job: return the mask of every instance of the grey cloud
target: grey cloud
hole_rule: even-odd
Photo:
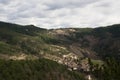
[[[120,1],[108,0],[28,0],[0,0],[0,20],[14,23],[13,22],[21,24],[34,24],[34,25],[46,28],[50,28],[67,27],[91,27],[102,26],[106,25],[115,24],[120,22],[120,15],[119,17],[120,12],[119,9],[120,11],[119,4],[120,6]]]
[[[53,10],[63,8],[70,8],[83,7],[88,5],[92,3],[94,3],[100,0],[68,0],[64,1],[58,0],[57,2],[51,3],[46,3],[47,6],[49,6],[49,10]]]
[[[7,4],[11,2],[11,0],[0,0],[0,4]]]

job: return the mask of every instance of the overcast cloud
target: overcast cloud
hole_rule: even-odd
[[[3,21],[15,23],[22,24],[22,25],[33,24],[39,27],[47,28],[51,28],[68,27],[92,27],[103,26],[120,23],[120,0],[114,1],[116,0],[0,0],[0,20]]]

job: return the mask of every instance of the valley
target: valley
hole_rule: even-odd
[[[37,61],[42,60],[45,65],[50,64],[49,68],[50,67],[52,74],[47,73],[48,76],[52,75],[56,73],[52,67],[51,66],[62,65],[63,69],[65,66],[65,74],[68,70],[68,74],[66,75],[67,79],[65,79],[65,75],[63,78],[63,75],[60,80],[78,80],[81,79],[75,76],[82,75],[81,78],[84,80],[83,77],[87,76],[88,74],[93,76],[92,78],[98,79],[99,80],[99,76],[96,76],[97,71],[99,74],[99,70],[103,65],[106,66],[106,58],[113,58],[118,61],[120,58],[120,25],[118,24],[105,27],[91,28],[68,28],[52,29],[48,30],[48,29],[39,28],[33,25],[21,25],[3,22],[0,22],[0,60],[4,62],[8,61],[13,61],[12,63],[16,62],[27,61]],[[73,77],[70,79],[70,76],[73,72]],[[59,73],[59,68],[57,72],[59,75],[56,75],[57,76],[61,75]],[[114,65],[115,64],[117,63],[113,60],[112,59]],[[49,78],[46,80],[56,80],[54,79],[49,79]],[[47,67],[46,65],[42,68]],[[31,65],[33,66],[37,65],[36,63],[35,65]],[[39,64],[39,68],[40,66],[42,64]],[[117,64],[118,68],[119,70],[119,66]],[[53,61],[52,65],[49,63],[52,63]],[[38,79],[34,79],[32,80],[36,80]],[[10,65],[12,65],[11,62]],[[47,68],[44,69],[47,70]],[[45,79],[40,79],[43,80]],[[58,80],[60,79],[55,79]]]

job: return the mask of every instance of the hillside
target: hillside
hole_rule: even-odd
[[[72,52],[77,54],[88,55],[87,57],[89,57],[89,56],[86,51],[86,54],[82,53],[87,50],[89,52],[97,53],[97,55],[104,55],[104,56],[108,54],[114,55],[118,55],[120,46],[119,47],[120,41],[120,25],[114,25],[106,27],[102,27],[91,29],[93,28],[83,28],[79,29],[75,28],[69,28],[52,30],[48,30],[36,27],[33,25],[27,25],[23,26],[15,24],[6,23],[4,22],[0,22],[0,42],[1,48],[0,53],[6,54],[23,53],[34,54],[38,54],[42,52],[42,51],[47,53],[45,47],[46,49],[46,46],[50,48],[51,46],[55,45],[67,48],[68,51]],[[8,50],[4,50],[4,48],[6,49]],[[78,50],[76,49],[81,48]],[[6,47],[3,46],[5,45]],[[83,51],[82,50],[83,48]],[[11,51],[8,51],[9,50]],[[6,52],[7,51],[9,52]]]
[[[72,68],[74,70],[78,70],[77,72],[84,74],[86,74],[85,72],[90,71],[88,70],[89,68],[88,59],[91,59],[94,64],[99,64],[99,65],[103,64],[103,63],[107,57],[113,57],[118,60],[120,59],[120,25],[118,24],[105,27],[93,28],[68,28],[54,29],[46,30],[48,29],[39,28],[33,25],[21,25],[8,23],[4,22],[0,22],[0,59],[2,59],[3,61],[3,66],[4,64],[4,59],[5,61],[5,64],[8,64],[6,61],[13,60],[12,64],[13,63],[14,65],[14,61],[18,61],[18,64],[21,60],[25,61],[25,65],[26,63],[27,65],[26,60],[33,60],[45,59],[43,58],[48,59],[52,61],[55,61],[60,64],[64,65],[63,68],[64,68],[65,65],[71,72]],[[63,80],[70,80],[69,78],[65,79],[63,77]],[[78,80],[78,77],[77,79],[73,78],[70,79],[73,80]],[[52,65],[50,64],[50,66],[54,66],[56,66],[54,64]],[[49,61],[45,63],[47,64],[48,63],[49,64]],[[54,68],[52,68],[52,69],[54,73]],[[74,76],[77,76],[77,74],[74,74]],[[58,74],[55,75],[59,75],[59,72]],[[68,73],[67,78],[69,75]],[[57,64],[56,64],[56,65],[60,66]]]
[[[33,60],[35,61],[30,60],[22,61],[11,61],[13,60],[8,61],[0,60],[0,80],[81,80],[79,79],[84,80],[83,75],[81,75],[76,72],[74,72],[68,71],[66,67],[55,62],[45,59],[41,59],[37,60]],[[6,66],[7,65],[9,66]]]

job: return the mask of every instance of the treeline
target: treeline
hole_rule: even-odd
[[[5,60],[7,61],[3,60],[0,60],[0,80],[84,80],[83,76],[79,73],[68,71],[66,67],[62,65],[58,64],[55,62],[48,60],[44,59],[41,59],[37,60],[31,60],[21,61]]]
[[[96,80],[120,80],[120,62],[117,60],[113,58],[107,58],[106,57],[105,62],[104,64],[100,66],[101,65],[94,65],[90,64],[92,67],[91,71],[93,75],[98,79]]]

